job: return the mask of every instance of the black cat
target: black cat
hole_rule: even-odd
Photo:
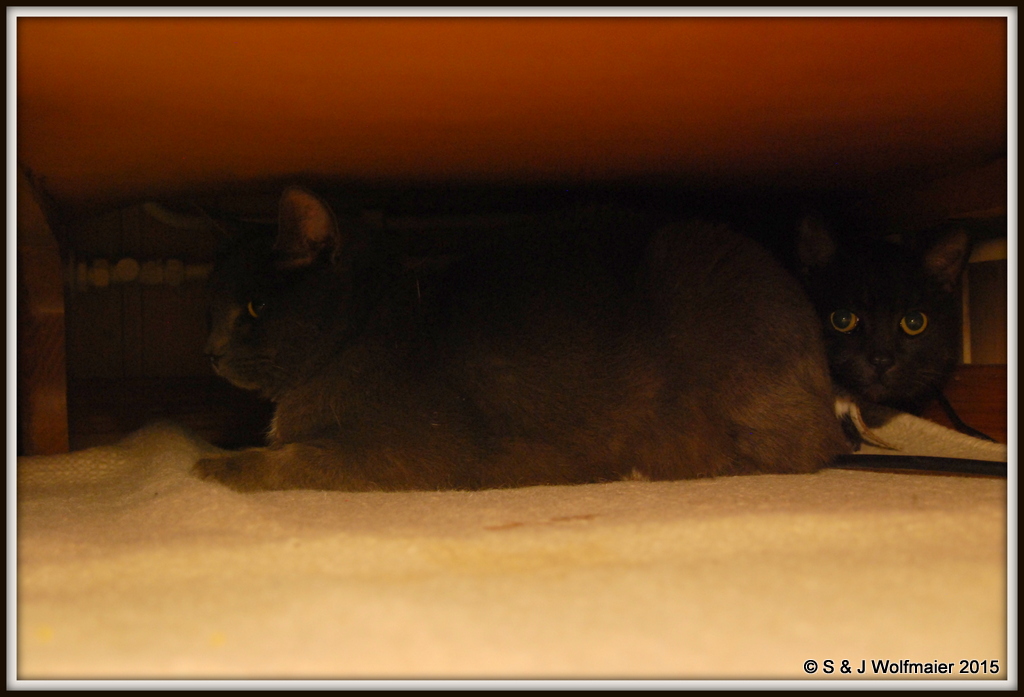
[[[488,236],[452,255],[413,260],[388,252],[384,243],[359,244],[357,234],[343,234],[329,206],[302,188],[289,188],[282,195],[277,235],[242,237],[212,276],[212,328],[207,350],[216,371],[237,386],[257,391],[277,403],[268,446],[200,460],[193,472],[241,491],[295,488],[358,490],[461,489],[609,481],[632,477],[667,479],[753,473],[812,472],[827,463],[846,446],[833,412],[831,386],[813,312],[797,283],[758,246],[724,228],[697,223],[647,233],[601,216],[545,219],[536,229]]]
[[[856,399],[916,413],[937,395],[957,364],[960,321],[958,285],[970,252],[970,237],[960,229],[942,235],[924,251],[916,253],[899,244],[873,240],[839,243],[816,218],[807,218],[801,226],[798,250],[805,286],[823,324],[826,348],[832,377],[838,387]]]

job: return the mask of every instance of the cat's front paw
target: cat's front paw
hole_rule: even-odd
[[[845,414],[839,418],[840,424],[845,437],[849,452],[854,453],[859,451],[863,443],[863,439],[852,418],[849,415]]]
[[[278,488],[273,481],[269,460],[261,450],[247,450],[226,455],[199,459],[192,468],[192,474],[203,480],[213,480],[240,492],[274,489]]]

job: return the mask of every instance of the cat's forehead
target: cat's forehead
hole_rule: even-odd
[[[921,263],[900,246],[888,243],[875,243],[844,249],[824,272],[823,276],[835,300],[863,306],[884,306],[895,303],[900,306],[920,300],[927,288],[927,280]]]
[[[921,256],[916,254],[903,245],[883,240],[868,239],[844,248],[847,262],[870,270],[876,274],[889,274],[894,276],[917,275],[923,270]]]

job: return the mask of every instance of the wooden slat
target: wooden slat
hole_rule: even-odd
[[[961,419],[968,425],[1003,443],[1007,443],[1007,365],[978,365],[960,365],[945,389],[945,395]],[[937,404],[931,404],[922,414],[925,418],[948,427],[954,427]]]
[[[85,378],[111,378],[123,375],[123,300],[120,286],[98,288],[90,286],[84,289],[72,289],[67,296],[68,369],[71,376]],[[69,243],[77,261],[91,262],[102,258],[112,265],[118,260],[123,237],[120,213],[115,211],[77,221],[69,226]]]
[[[123,305],[122,340],[122,374],[126,377],[141,377],[143,373],[142,343],[143,321],[143,290],[138,284],[132,283],[119,287]],[[121,210],[121,228],[122,234],[119,258],[127,257],[138,260],[142,245],[142,212],[140,206]]]
[[[45,216],[34,196],[28,178],[19,170],[17,208],[17,264],[18,298],[17,375],[19,452],[28,455],[66,452],[69,446],[66,383],[63,270],[57,245]]]
[[[68,369],[71,376],[83,378],[113,378],[123,375],[122,348],[122,294],[120,288],[110,287],[99,289],[91,288],[69,294],[67,312]]]
[[[1007,361],[1007,287],[1008,280],[1006,259],[973,263],[969,266],[971,346],[972,363],[985,364],[1001,364]]]

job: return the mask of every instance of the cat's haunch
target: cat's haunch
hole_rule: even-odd
[[[462,489],[612,481],[625,478],[672,479],[724,475],[815,471],[846,448],[832,409],[832,389],[814,312],[796,282],[759,246],[727,229],[696,222],[649,232],[608,211],[544,216],[437,256],[412,260],[382,237],[368,242],[342,230],[330,208],[314,194],[294,186],[283,192],[277,234],[239,237],[212,275],[212,329],[206,350],[217,372],[236,385],[259,392],[277,404],[268,446],[200,460],[193,472],[241,491],[296,488],[353,490]]]

